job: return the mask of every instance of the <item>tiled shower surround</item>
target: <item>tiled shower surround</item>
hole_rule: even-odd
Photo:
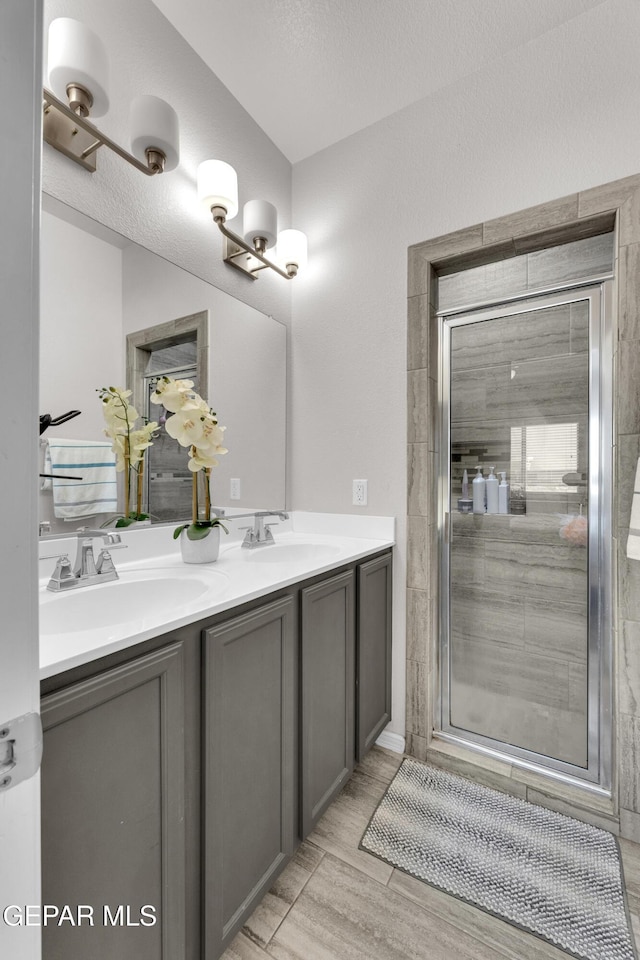
[[[575,500],[570,512],[578,515],[580,498],[586,508],[586,491],[531,475],[525,443],[528,429],[555,431],[575,442],[575,463],[565,467],[587,473],[588,372],[587,302],[583,301],[456,327],[451,332],[451,380],[450,403],[453,460],[451,529],[451,723],[458,728],[581,766],[587,764],[587,549],[560,537],[570,497]],[[461,491],[459,452],[465,437],[474,453],[485,436],[487,451],[476,460],[487,476],[489,464],[508,473],[513,490],[525,494],[526,516],[458,514],[454,506]],[[471,484],[475,464],[467,465]],[[539,623],[538,611],[544,611],[544,624]]]
[[[409,251],[408,352],[408,534],[407,585],[407,752],[495,787],[600,825],[640,842],[640,563],[627,560],[625,553],[635,468],[640,451],[640,176],[634,176],[413,246]],[[613,783],[609,798],[502,761],[432,738],[438,677],[437,603],[439,594],[437,541],[438,401],[437,291],[448,307],[500,298],[523,289],[534,289],[559,279],[576,280],[568,264],[566,276],[558,279],[558,252],[547,248],[588,238],[595,263],[577,276],[597,272],[601,251],[597,237],[614,229],[615,312],[614,321],[614,509],[613,516],[614,600]],[[488,688],[497,669],[516,682],[521,700],[537,703],[543,686],[549,712],[557,721],[534,735],[556,739],[557,750],[582,751],[577,721],[566,738],[565,711],[577,720],[584,705],[575,696],[583,682],[584,664],[576,638],[582,628],[574,616],[572,585],[554,586],[554,569],[576,586],[584,579],[579,552],[558,540],[558,517],[565,505],[527,496],[527,515],[509,518],[508,536],[495,528],[500,518],[453,515],[454,527],[476,561],[464,563],[465,574],[490,581],[502,598],[475,616],[475,635],[488,649],[469,646],[461,663],[470,676],[485,671]],[[488,449],[479,462],[499,464],[507,449],[498,409],[488,412],[489,431],[452,428],[452,453],[461,466],[452,466],[455,497],[464,459],[476,457],[476,442]],[[581,315],[575,311],[551,321],[538,357],[554,356],[566,350],[579,367],[586,345]],[[527,554],[547,588],[556,591],[552,604],[536,602],[513,587],[512,563],[519,540],[527,541]],[[567,489],[565,511],[573,513],[583,491]],[[459,288],[462,271],[476,283],[477,296]],[[482,367],[481,347],[473,351],[474,370]],[[492,718],[499,733],[500,710]],[[563,416],[549,407],[549,417]],[[462,406],[459,421],[469,415]],[[523,272],[515,277],[514,264]]]

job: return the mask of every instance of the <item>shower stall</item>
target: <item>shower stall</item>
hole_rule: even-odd
[[[434,736],[560,778],[607,790],[611,782],[611,680],[612,344],[610,312],[612,280],[602,276],[514,295],[492,303],[439,309],[439,451],[438,455],[439,629],[439,691],[435,711]],[[486,482],[493,466],[495,475],[506,474],[498,506],[493,480]]]

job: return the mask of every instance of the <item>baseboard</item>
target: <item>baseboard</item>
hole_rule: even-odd
[[[393,751],[401,754],[405,752],[405,737],[390,731],[384,730],[376,740],[376,745]]]

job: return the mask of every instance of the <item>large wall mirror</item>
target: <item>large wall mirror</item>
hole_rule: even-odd
[[[52,198],[44,196],[41,238],[41,330],[40,413],[56,417],[75,409],[82,413],[57,427],[51,425],[41,437],[44,463],[45,441],[58,438],[87,441],[103,439],[104,424],[97,388],[123,384],[137,376],[142,382],[133,385],[139,398],[143,377],[159,364],[200,366],[202,391],[226,428],[225,441],[229,451],[212,473],[212,498],[215,506],[231,510],[285,509],[286,417],[286,327],[282,324]],[[162,508],[153,515],[156,520],[184,519],[185,509],[179,490],[185,483],[186,452],[181,447],[169,466],[163,463],[155,469],[156,490],[164,489]],[[55,516],[52,489],[41,491],[39,520],[50,523],[52,532],[73,529],[78,525]],[[88,517],[90,526],[107,518],[99,514]],[[127,372],[127,338],[129,342],[129,368]],[[132,361],[132,350],[137,351],[137,363]],[[150,365],[144,369],[145,351]]]

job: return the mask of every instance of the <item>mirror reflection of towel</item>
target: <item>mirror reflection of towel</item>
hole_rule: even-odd
[[[640,560],[640,458],[637,465],[634,486],[629,533],[627,541],[627,556],[629,559]]]
[[[89,440],[49,438],[45,450],[44,473],[78,474],[79,480],[50,478],[43,481],[42,489],[51,488],[53,492],[54,516],[60,519],[78,519],[117,511],[117,489],[115,459],[110,442]]]

